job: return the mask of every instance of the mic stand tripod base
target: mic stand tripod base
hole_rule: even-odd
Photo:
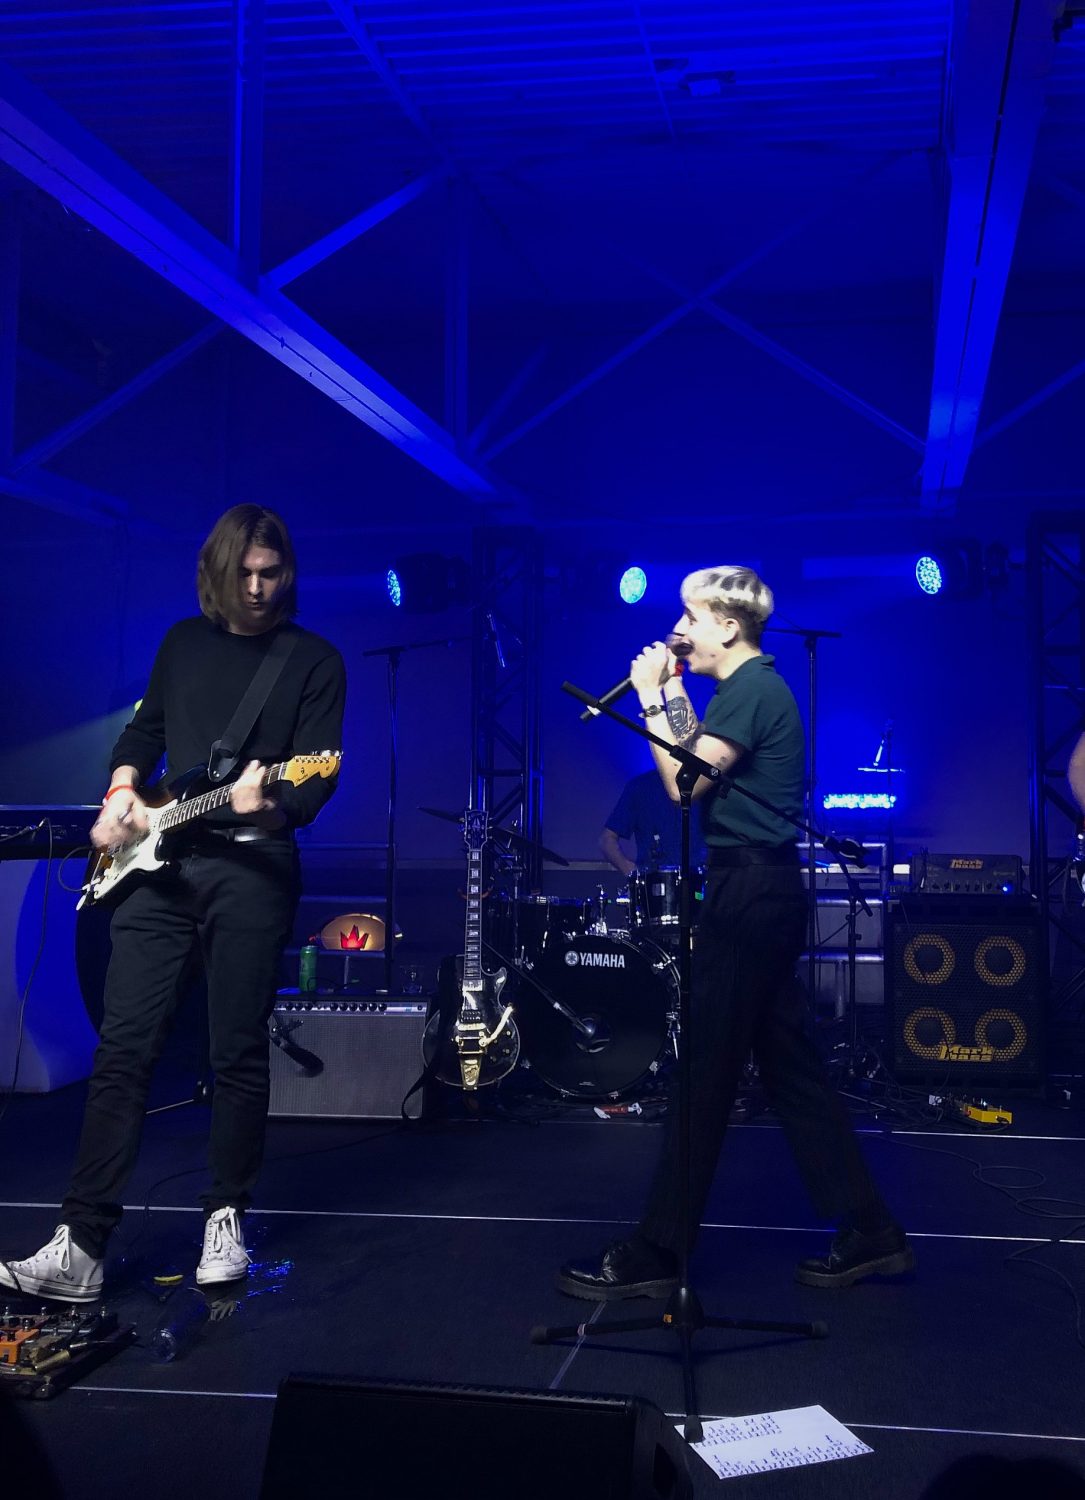
[[[697,1443],[703,1439],[703,1424],[697,1412],[691,1369],[692,1337],[699,1331],[706,1328],[786,1334],[811,1338],[827,1338],[829,1330],[826,1322],[788,1322],[759,1319],[746,1319],[706,1314],[695,1291],[687,1284],[681,1284],[671,1293],[662,1314],[618,1320],[604,1324],[590,1323],[551,1327],[538,1326],[531,1330],[530,1340],[533,1344],[542,1345],[572,1338],[604,1337],[666,1328],[678,1334],[681,1344],[684,1379],[685,1411],[683,1434],[688,1443]]]

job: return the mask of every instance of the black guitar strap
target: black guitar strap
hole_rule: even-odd
[[[242,748],[299,638],[300,632],[295,626],[285,625],[278,632],[261,662],[223,735],[212,744],[208,764],[208,778],[215,784],[223,782],[236,767]]]

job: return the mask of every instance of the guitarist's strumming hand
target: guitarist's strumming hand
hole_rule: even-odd
[[[147,832],[148,824],[145,805],[133,785],[117,780],[106,795],[101,811],[90,831],[91,841],[95,848],[103,850],[117,850],[128,846]]]
[[[234,813],[261,827],[272,829],[284,826],[286,819],[277,802],[268,796],[262,778],[266,767],[256,760],[249,762],[230,790],[229,805]]]

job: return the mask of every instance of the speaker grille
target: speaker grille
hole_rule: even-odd
[[[935,1078],[982,1087],[989,1083],[1040,1084],[1044,1074],[1044,1003],[1046,988],[1038,914],[1030,904],[1008,909],[999,898],[970,905],[935,898],[901,903],[890,910],[887,937],[887,999],[894,1071],[898,1077]]]
[[[271,1046],[271,1096],[269,1114],[273,1117],[348,1118],[400,1118],[402,1099],[423,1071],[422,1042],[428,1007],[424,1000],[387,1001],[382,1010],[365,1009],[366,1002],[340,1002],[322,997],[308,1006],[293,1001],[274,1006],[273,1028],[281,1031],[289,1045],[319,1060],[324,1066],[315,1074],[306,1059],[299,1061],[278,1045]],[[422,1090],[417,1090],[408,1103],[407,1116],[418,1119],[422,1111]],[[335,1004],[354,1004],[356,1009],[331,1009]]]

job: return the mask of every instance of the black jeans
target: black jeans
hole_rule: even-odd
[[[123,898],[110,923],[113,949],[106,979],[103,1026],[95,1058],[75,1167],[61,1213],[77,1244],[93,1256],[103,1256],[108,1236],[121,1217],[120,1197],[138,1154],[151,1071],[163,1048],[193,946],[198,943],[207,977],[210,1059],[215,1076],[209,1154],[212,1183],[203,1200],[207,1213],[224,1206],[247,1207],[262,1162],[269,1091],[267,1019],[273,1006],[282,951],[290,936],[300,890],[297,854],[292,838],[279,836],[242,845],[208,837],[195,851],[182,854],[176,866],[139,885]]]
[[[871,1231],[893,1222],[864,1163],[846,1109],[828,1083],[807,1031],[803,993],[795,978],[795,965],[805,941],[807,902],[797,866],[756,866],[710,870],[694,949],[691,994],[690,1201],[685,1215],[679,1175],[677,1077],[672,1080],[672,1094],[661,1154],[639,1233],[656,1244],[678,1252],[684,1234],[690,1249],[696,1238],[745,1061],[752,1049],[769,1102],[778,1115],[818,1216]]]

